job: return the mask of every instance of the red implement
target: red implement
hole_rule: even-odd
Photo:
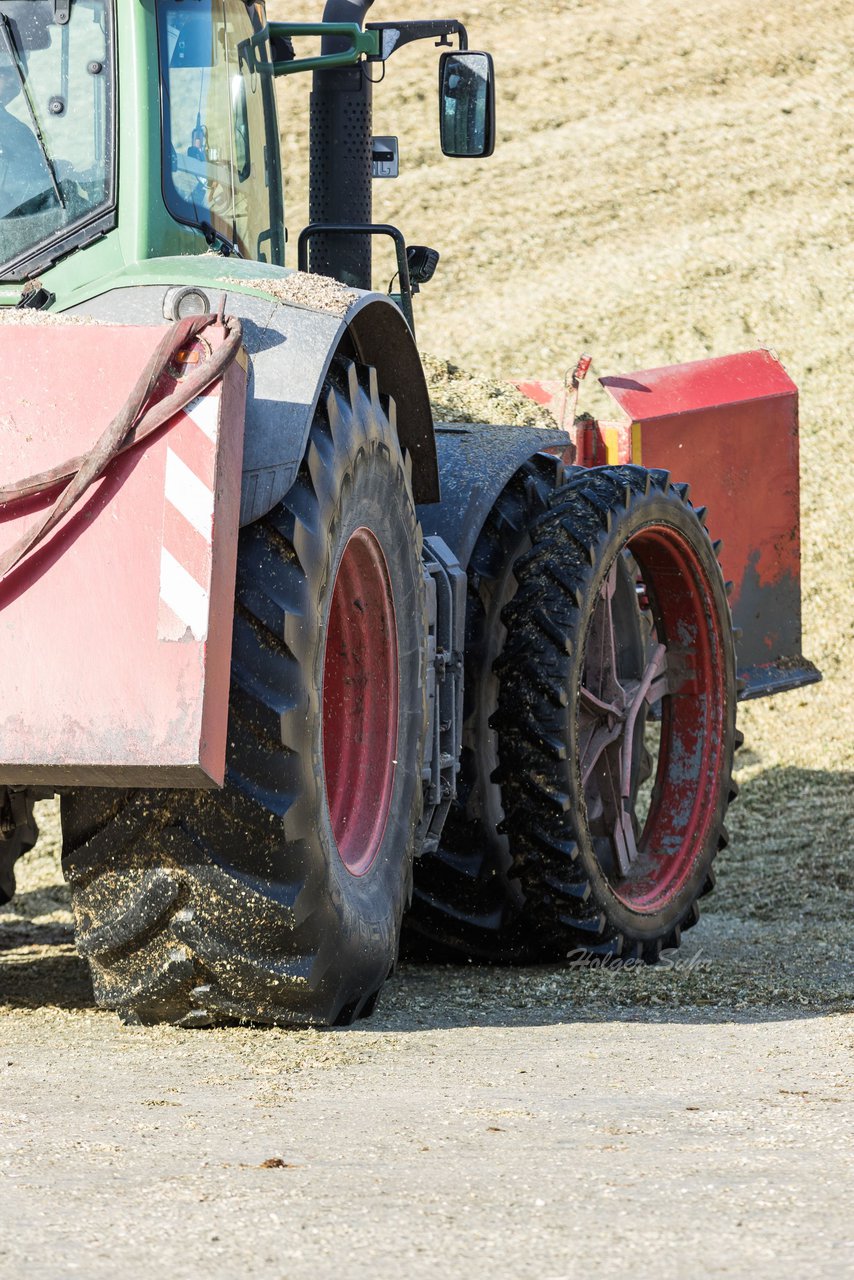
[[[801,625],[798,412],[798,390],[776,357],[767,349],[600,379],[623,413],[623,420],[612,424],[581,417],[569,429],[581,466],[629,463],[667,470],[675,481],[689,483],[694,505],[708,507],[712,535],[723,540],[720,558],[725,577],[732,582],[731,599],[734,621],[740,630],[739,665],[747,697],[812,682],[821,677],[801,656]],[[515,384],[558,414],[564,398],[561,383],[519,383]]]
[[[47,538],[0,582],[0,771],[7,782],[51,785],[210,786],[223,781],[245,401],[245,371],[233,362],[217,382],[155,433],[117,458]],[[120,410],[166,329],[83,325],[39,326],[0,326],[0,490],[75,455],[87,454]],[[13,545],[54,504],[58,488],[0,508],[0,553]],[[211,327],[186,355],[187,367],[213,356],[223,332]],[[169,394],[181,377],[180,367],[172,371],[155,395]]]

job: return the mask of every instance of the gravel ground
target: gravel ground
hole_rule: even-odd
[[[785,0],[764,10],[733,0],[710,0],[699,9],[667,0],[525,0],[460,8],[473,40],[497,52],[501,143],[493,161],[461,166],[437,158],[433,75],[422,45],[397,54],[378,97],[376,131],[401,135],[402,178],[377,186],[377,215],[443,251],[439,272],[417,301],[435,402],[453,417],[501,404],[503,417],[521,422],[527,407],[495,387],[502,376],[559,376],[588,348],[600,375],[769,343],[801,386],[806,651],[826,673],[822,686],[745,708],[732,844],[719,859],[719,886],[680,954],[655,970],[402,969],[371,1022],[346,1032],[130,1030],[93,1008],[88,976],[73,950],[67,896],[58,872],[55,808],[42,807],[43,842],[23,863],[19,899],[0,911],[0,1205],[0,1276],[145,1276],[157,1267],[177,1277],[478,1276],[506,1277],[743,1275],[835,1277],[854,1273],[852,1114],[854,1107],[854,972],[850,947],[854,877],[854,519],[842,467],[850,450],[852,259],[850,119],[854,10],[841,0]],[[292,232],[303,224],[304,84],[295,78],[281,88]],[[271,17],[314,20],[320,4],[270,4]],[[429,17],[422,2],[377,5],[376,17]],[[604,408],[588,379],[582,408]]]

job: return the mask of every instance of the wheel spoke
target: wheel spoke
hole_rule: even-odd
[[[580,698],[584,709],[596,719],[603,719],[609,716],[617,718],[622,717],[622,708],[615,703],[605,701],[597,696],[583,684],[580,689]]]
[[[601,820],[599,826],[611,851],[609,876],[617,875],[621,878],[626,878],[638,856],[637,840],[632,812],[620,796],[620,780],[622,769],[622,758],[627,742],[621,734],[600,758],[597,770],[597,786],[596,797],[599,802]]]
[[[602,644],[606,651],[602,656],[607,662],[607,669],[613,685],[618,688],[617,674],[618,666],[615,627],[613,611],[613,601],[616,590],[618,566],[616,559],[602,586],[601,595],[604,603]]]
[[[598,701],[596,709],[601,713],[605,711],[620,714],[625,704],[625,694],[618,677],[617,642],[613,605],[617,582],[618,563],[616,561],[600,587],[599,596],[591,624],[588,646],[588,658],[585,670],[585,687],[583,693],[588,693],[592,707],[594,699]]]
[[[658,702],[665,696],[671,692],[669,671],[665,670],[658,676],[654,679],[646,693],[645,701],[651,706]]]
[[[638,715],[643,705],[650,700],[651,691],[654,685],[664,684],[663,691],[657,695],[656,700],[667,692],[667,678],[664,669],[668,652],[663,644],[659,644],[654,650],[643,676],[634,694],[626,717],[623,742],[621,792],[624,801],[629,801],[631,793],[632,744],[634,740],[634,730]]]
[[[634,827],[631,813],[622,803],[619,807],[613,833],[613,841],[619,868],[623,876],[628,876],[632,866],[638,856],[638,851]]]
[[[623,730],[622,720],[610,726],[605,723],[598,724],[594,729],[583,748],[581,755],[581,769],[582,785],[586,786],[603,752],[611,744],[621,737]]]

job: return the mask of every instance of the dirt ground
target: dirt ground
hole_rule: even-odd
[[[418,299],[423,350],[488,378],[561,375],[582,350],[592,350],[596,375],[769,344],[801,387],[805,651],[825,672],[823,685],[745,708],[732,846],[720,857],[718,890],[677,958],[654,970],[401,970],[371,1021],[347,1032],[132,1030],[93,1008],[88,977],[72,946],[70,909],[59,872],[55,807],[42,807],[43,842],[23,863],[19,899],[0,911],[0,1277],[143,1276],[157,1269],[178,1277],[519,1277],[854,1274],[852,1123],[854,1119],[854,908],[854,511],[846,477],[854,383],[850,346],[854,277],[851,128],[854,10],[842,0],[783,0],[764,8],[735,1],[470,2],[454,11],[468,23],[472,45],[493,48],[498,65],[500,144],[494,159],[476,165],[443,161],[438,151],[431,48],[402,50],[377,93],[376,132],[401,135],[402,178],[377,186],[377,215],[443,252],[437,277]],[[292,234],[303,222],[305,83],[290,80],[280,91]],[[377,4],[377,18],[431,17],[423,3]],[[317,20],[321,5],[271,3],[271,17]],[[582,407],[603,408],[591,384]]]

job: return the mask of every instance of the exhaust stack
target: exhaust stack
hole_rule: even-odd
[[[314,71],[310,108],[310,222],[372,223],[372,83],[361,64],[352,67]],[[370,290],[372,279],[371,236],[319,234],[311,240],[310,271],[331,276],[352,287]],[[374,0],[327,0],[323,22],[358,22],[361,27]],[[339,37],[325,37],[321,52],[336,53],[347,47],[347,41]]]

